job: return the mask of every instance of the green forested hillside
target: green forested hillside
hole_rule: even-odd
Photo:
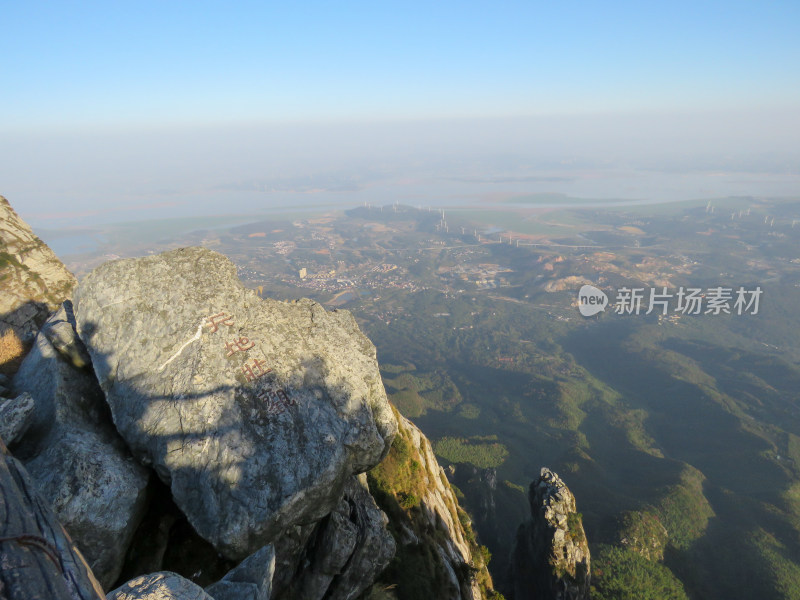
[[[377,345],[390,396],[433,440],[441,461],[496,469],[498,480],[525,487],[545,464],[563,475],[575,493],[590,541],[605,548],[603,561],[622,564],[642,586],[668,585],[673,598],[790,598],[800,594],[797,576],[800,560],[800,372],[797,347],[788,343],[790,330],[800,335],[800,323],[789,307],[800,304],[800,291],[789,276],[772,281],[760,315],[700,315],[662,323],[655,315],[623,317],[611,314],[585,320],[568,311],[572,292],[545,293],[520,270],[519,285],[496,295],[478,291],[454,296],[427,290],[404,297],[405,313],[388,324],[365,319],[366,330]],[[724,253],[705,256],[697,268],[701,280],[713,281],[721,271],[728,280],[752,281],[754,275]],[[517,249],[497,246],[485,260],[517,266],[525,259]],[[565,275],[583,270],[582,261],[569,257],[554,268]],[[502,553],[510,541],[485,532],[492,554]],[[467,508],[481,514],[484,508],[469,505],[477,496],[465,490]],[[441,398],[431,396],[431,381],[443,382]],[[641,255],[616,261],[621,265],[645,261]],[[475,521],[480,537],[483,523]]]

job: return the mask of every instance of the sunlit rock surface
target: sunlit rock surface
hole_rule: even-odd
[[[106,600],[215,600],[200,587],[177,574],[169,572],[159,572],[135,578],[106,595]]]
[[[75,277],[71,274],[46,244],[34,234],[30,227],[18,216],[4,197],[0,196],[0,278],[2,289],[0,296],[0,370],[7,373],[13,373],[22,357],[29,348],[38,329],[52,311],[62,302],[69,297],[76,283]]]
[[[397,427],[381,382],[373,346],[346,311],[327,312],[313,301],[283,302],[262,299],[239,283],[235,266],[224,256],[202,248],[185,248],[150,257],[106,263],[84,278],[74,296],[79,333],[89,350],[94,369],[109,404],[117,428],[139,461],[151,466],[170,487],[175,501],[197,531],[227,557],[240,560],[258,550],[288,527],[321,519],[337,506],[348,478],[377,464],[387,452]]]

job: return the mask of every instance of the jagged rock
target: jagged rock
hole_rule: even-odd
[[[105,600],[215,600],[200,587],[177,574],[169,572],[159,572],[142,576],[131,580],[108,594]]]
[[[15,392],[29,392],[35,404],[35,419],[15,450],[36,482],[38,487],[89,562],[95,575],[105,587],[111,586],[119,575],[127,548],[146,508],[149,473],[135,461],[114,429],[99,385],[91,372],[77,368],[54,349],[43,330],[37,336],[33,347],[14,378],[13,385]],[[43,328],[53,321],[70,323],[63,306]]]
[[[395,542],[386,528],[386,516],[377,506],[370,495],[364,478],[351,478],[347,485],[342,499],[336,509],[325,519],[307,544],[305,554],[301,559],[302,567],[289,590],[282,597],[309,600],[347,600],[358,597],[360,593],[370,586],[394,556]]]
[[[376,578],[385,568],[393,557],[395,552],[395,541],[387,529],[387,517],[379,508],[369,493],[365,474],[349,481],[344,497],[345,504],[340,504],[339,512],[344,510],[350,521],[356,525],[356,542],[354,551],[341,571],[334,579],[325,598],[332,600],[348,600],[358,597],[361,592],[371,585]]]
[[[13,210],[6,199],[0,196],[0,278],[3,282],[3,292],[0,296],[0,336],[12,336],[19,344],[19,350],[15,352],[16,356],[0,356],[0,366],[20,359],[32,342],[37,331],[52,310],[68,297],[77,281],[45,243],[35,235],[30,228]]]
[[[580,517],[576,510],[575,498],[558,475],[546,468],[542,468],[540,477],[530,485],[529,491],[532,519],[520,526],[512,558],[512,580],[514,584],[514,600],[588,600],[590,587],[590,553]]]
[[[283,302],[262,299],[239,283],[234,265],[223,255],[201,248],[187,248],[149,257],[108,262],[85,277],[74,296],[78,330],[87,347],[119,431],[139,460],[151,465],[169,486],[176,502],[198,532],[228,558],[240,560],[274,539],[288,526],[320,520],[334,509],[350,476],[376,465],[387,452],[397,428],[380,379],[374,348],[347,311],[327,312],[313,301]]]
[[[275,551],[273,545],[267,545],[249,557],[228,573],[218,582],[205,589],[216,600],[269,600],[271,595],[272,581],[275,569]]]
[[[35,403],[29,393],[23,393],[13,399],[0,399],[0,438],[8,446],[13,446],[26,432],[33,420]]]
[[[102,589],[84,560],[58,521],[47,503],[38,492],[35,484],[20,462],[7,453],[6,447],[0,441],[0,596],[5,600],[27,600],[36,599],[59,600],[102,600],[103,594]]]

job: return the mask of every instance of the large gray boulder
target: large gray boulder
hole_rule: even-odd
[[[102,391],[91,371],[76,367],[71,357],[80,355],[85,349],[56,351],[45,333],[50,323],[69,323],[68,312],[63,306],[43,327],[13,381],[14,392],[29,394],[35,404],[33,421],[15,450],[36,482],[39,489],[88,561],[95,575],[106,589],[119,577],[128,547],[147,504],[148,471],[135,461],[114,429]],[[71,343],[83,345],[76,336]]]
[[[38,456],[27,462],[26,466],[35,479],[39,488],[50,503],[57,516],[88,560],[93,571],[106,590],[117,580],[123,565],[127,549],[146,508],[147,497],[146,490],[148,479],[147,473],[120,448],[101,436],[75,428],[65,428]]]
[[[106,600],[215,600],[197,585],[177,574],[165,571],[142,576],[133,579],[106,595]]]
[[[335,508],[350,477],[376,465],[388,451],[397,427],[379,375],[374,346],[359,330],[351,314],[345,311],[328,312],[312,301],[283,302],[262,299],[239,283],[234,265],[223,255],[201,248],[184,248],[145,258],[114,261],[97,268],[82,281],[74,297],[78,331],[89,349],[93,366],[112,411],[114,423],[136,457],[154,467],[197,532],[230,559],[241,560],[273,540],[283,530],[319,520]]]

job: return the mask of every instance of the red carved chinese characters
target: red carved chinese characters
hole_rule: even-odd
[[[245,352],[255,346],[255,343],[251,341],[246,337],[243,336],[225,343],[225,347],[227,351],[226,357],[230,357],[237,352]]]
[[[266,362],[258,359],[254,359],[252,365],[245,364],[242,369],[246,377],[247,381],[252,381],[261,377],[273,370],[271,369],[263,369]]]
[[[284,413],[289,407],[297,406],[296,401],[283,389],[277,389],[273,387],[268,387],[257,392],[256,397],[258,404],[256,410],[251,417],[257,423],[263,426],[267,423],[266,418]],[[272,372],[272,368],[266,368],[266,360],[256,358],[240,367],[245,377],[247,382],[253,382]],[[240,335],[225,342],[226,357],[230,357],[239,352],[245,353],[255,347],[255,343],[246,336]],[[234,326],[234,316],[222,311],[208,317],[205,324],[209,329],[210,333],[216,333],[222,324],[229,328]],[[274,386],[275,381],[264,384],[267,386]]]
[[[283,413],[290,406],[296,406],[296,402],[282,389],[273,390],[269,389],[260,392],[257,396],[258,399],[264,402],[266,414],[275,415]]]
[[[210,332],[215,333],[218,329],[220,324],[224,324],[228,327],[234,326],[233,316],[228,316],[225,312],[221,312],[217,314],[207,318],[209,322],[205,324],[210,327]]]

